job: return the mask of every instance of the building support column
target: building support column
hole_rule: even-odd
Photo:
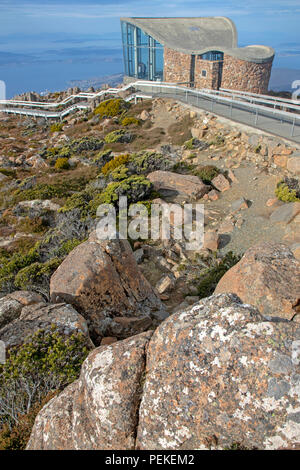
[[[138,79],[138,58],[137,37],[137,29],[135,26],[134,31],[134,56],[135,60],[134,61],[135,64],[135,68],[134,73],[136,78]]]

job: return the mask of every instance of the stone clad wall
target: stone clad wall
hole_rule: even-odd
[[[165,47],[164,50],[164,81],[173,83],[178,82],[189,82],[190,80],[191,59],[191,55],[181,53]]]
[[[195,66],[195,88],[201,88],[218,89],[219,64],[219,60],[214,62],[200,59],[196,55]],[[207,77],[202,77],[202,70],[206,70],[207,74]]]
[[[223,70],[222,75],[221,87],[263,94],[267,92],[269,83],[273,59],[265,63],[259,64],[234,58],[228,55],[224,54]],[[191,55],[178,52],[168,48],[164,48],[164,81],[174,83],[185,83],[190,82],[191,70]],[[219,71],[222,64],[218,61],[211,61],[203,60],[196,55],[195,62],[194,80],[196,88],[201,88],[218,89],[218,84]],[[206,70],[207,76],[202,78],[202,70]]]
[[[245,61],[234,58],[228,55],[224,54],[222,81],[222,88],[234,89],[244,91],[262,94],[267,92],[270,78],[273,59],[268,62],[260,64]]]

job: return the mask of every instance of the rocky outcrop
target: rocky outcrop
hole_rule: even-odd
[[[184,197],[192,200],[201,199],[204,195],[210,191],[211,187],[204,184],[197,176],[191,175],[185,175],[171,172],[167,171],[157,171],[150,173],[147,177],[153,185],[155,190],[159,192],[163,196],[172,196],[172,195]]]
[[[90,339],[87,324],[84,318],[70,305],[65,304],[47,305],[43,302],[23,307],[18,318],[8,323],[4,327],[0,329],[0,340],[4,342],[7,349],[8,348],[19,346],[25,342],[27,338],[35,333],[39,330],[50,331],[55,326],[56,331],[68,337],[74,333],[80,332],[86,336],[88,346],[94,346]]]
[[[287,246],[282,244],[261,243],[247,250],[241,261],[231,268],[222,278],[215,289],[215,293],[230,292],[234,293],[240,297],[243,302],[256,306],[263,315],[268,316],[280,317],[290,320],[294,319],[300,321],[299,309],[300,291],[299,279],[300,277],[300,265],[299,261],[295,259],[293,254]]]
[[[167,315],[162,304],[145,278],[140,272],[130,246],[127,240],[118,240],[104,241],[98,240],[95,231],[90,237],[88,241],[83,243],[73,250],[58,268],[51,278],[50,291],[52,302],[67,302],[73,305],[87,319],[92,337],[98,345],[102,336],[115,336],[122,339],[133,334],[141,332],[165,318]]]
[[[80,379],[47,404],[37,416],[29,443],[28,449],[194,449],[223,449],[238,445],[251,449],[265,449],[292,448],[300,444],[299,403],[300,369],[300,328],[296,323],[276,320],[266,321],[253,306],[242,304],[234,294],[219,294],[203,300],[184,311],[177,312],[164,321],[154,333],[147,332],[126,340],[96,349],[89,355],[82,368]]]

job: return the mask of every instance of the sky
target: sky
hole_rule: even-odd
[[[20,89],[24,78],[23,87],[35,84],[37,79],[52,75],[53,85],[58,86],[59,63],[64,81],[87,78],[91,73],[94,77],[102,72],[113,73],[122,72],[122,59],[120,25],[120,16],[228,16],[234,21],[238,29],[240,46],[251,44],[265,44],[274,47],[276,51],[274,66],[300,70],[300,38],[299,34],[300,0],[254,0],[240,1],[212,0],[167,0],[163,2],[156,0],[62,0],[0,0],[0,79],[9,81],[8,87],[17,81]],[[68,77],[68,63],[70,76]],[[85,72],[82,65],[86,66]]]

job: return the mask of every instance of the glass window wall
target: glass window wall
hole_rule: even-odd
[[[164,56],[164,52],[163,45],[158,42],[139,28],[126,22],[121,22],[124,59],[124,66],[126,75],[134,78],[154,81],[163,80]]]

